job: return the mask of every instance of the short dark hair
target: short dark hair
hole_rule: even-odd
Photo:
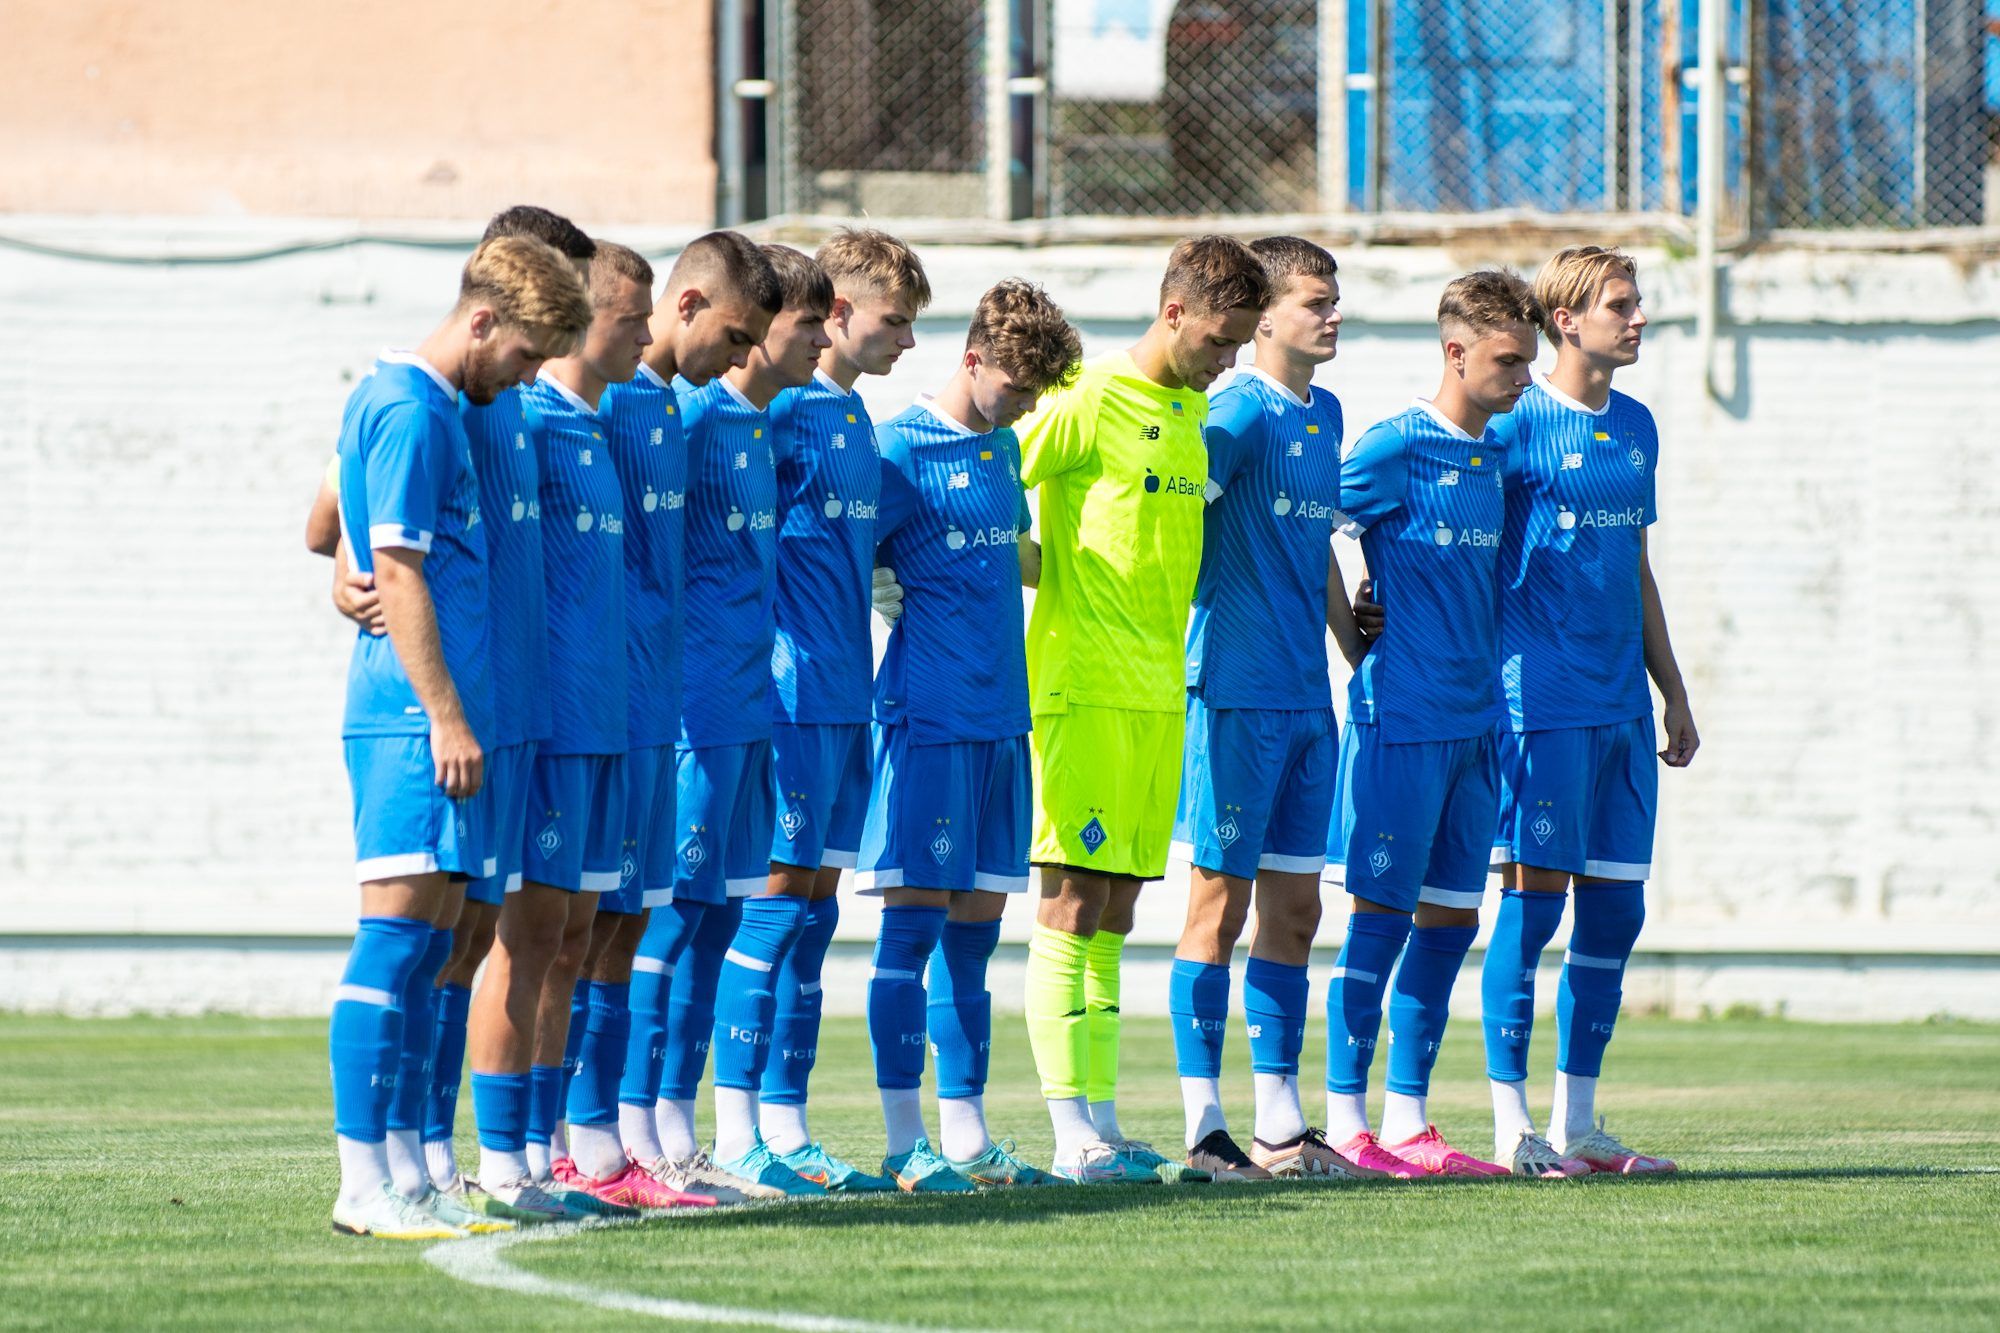
[[[738,296],[773,316],[779,312],[785,303],[784,293],[771,262],[761,248],[737,231],[717,230],[706,233],[689,242],[675,262],[666,282],[668,293],[689,287],[701,288],[711,298],[725,294]]]
[[[1500,331],[1512,324],[1526,324],[1533,331],[1544,326],[1545,316],[1528,283],[1516,274],[1503,270],[1482,270],[1465,275],[1447,284],[1437,311],[1440,329],[1448,334],[1451,325],[1457,325],[1478,336]]]
[[[1260,238],[1250,243],[1250,248],[1262,263],[1272,286],[1271,300],[1281,296],[1296,278],[1332,279],[1337,273],[1337,264],[1333,256],[1321,246],[1298,236],[1281,235]]]
[[[596,252],[595,243],[570,220],[545,208],[531,205],[515,205],[497,213],[489,220],[481,242],[504,236],[520,236],[542,241],[573,261],[589,261]]]
[[[1261,310],[1269,303],[1270,283],[1261,261],[1247,245],[1232,237],[1212,233],[1186,239],[1177,244],[1170,255],[1160,294],[1160,306],[1177,299],[1191,314],[1214,314],[1242,308]]]
[[[650,300],[654,274],[651,264],[633,249],[620,244],[607,241],[598,244],[590,266],[589,290],[593,303],[615,296],[614,279],[628,280],[640,285]]]
[[[775,274],[782,296],[781,308],[797,308],[826,315],[831,313],[835,294],[833,283],[825,271],[813,258],[794,248],[776,244],[764,244],[759,247]]]
[[[1080,335],[1040,286],[1026,280],[1009,278],[994,285],[979,300],[968,330],[967,347],[984,353],[1021,388],[1044,392],[1069,385],[1077,377],[1082,357]]]

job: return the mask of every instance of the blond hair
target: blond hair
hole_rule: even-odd
[[[1171,252],[1160,292],[1160,307],[1177,300],[1190,315],[1220,314],[1239,309],[1261,310],[1271,302],[1271,283],[1261,260],[1246,244],[1232,237],[1212,233],[1181,240]]]
[[[967,348],[981,352],[1014,381],[1017,388],[1042,392],[1066,386],[1076,378],[1082,358],[1080,335],[1039,285],[1020,279],[1004,279],[983,294],[974,312],[967,337]]]
[[[835,232],[818,250],[814,258],[832,281],[837,293],[879,295],[892,300],[908,299],[918,311],[927,308],[933,296],[921,261],[907,244],[880,229],[844,228]]]
[[[1448,284],[1440,300],[1437,316],[1441,331],[1449,338],[1454,326],[1478,336],[1504,331],[1511,325],[1526,324],[1532,329],[1542,327],[1542,310],[1528,284],[1516,274],[1502,270],[1484,270],[1462,276]]]
[[[595,243],[595,249],[589,265],[589,295],[594,303],[614,297],[617,280],[628,280],[639,285],[650,296],[655,273],[649,262],[634,250],[614,242],[600,241]]]
[[[1551,342],[1559,345],[1560,339],[1552,317],[1558,308],[1580,313],[1589,310],[1601,296],[1605,286],[1613,277],[1623,277],[1636,283],[1636,261],[1629,255],[1601,246],[1586,245],[1566,248],[1553,256],[1539,270],[1533,286],[1534,296],[1544,312],[1543,330]]]
[[[583,282],[570,260],[546,243],[523,236],[501,236],[482,242],[462,269],[458,307],[461,312],[475,306],[489,307],[499,324],[527,330],[553,355],[565,354],[581,339],[591,320],[591,304]]]

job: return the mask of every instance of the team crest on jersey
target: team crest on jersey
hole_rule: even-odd
[[[781,830],[788,839],[796,838],[807,822],[805,815],[796,804],[792,804],[780,815],[779,822]]]
[[[1635,447],[1627,455],[1635,470],[1643,471],[1645,464],[1645,456],[1639,448]]]
[[[1225,850],[1231,847],[1240,837],[1240,829],[1234,817],[1230,816],[1221,823],[1215,826],[1214,832],[1219,845]]]
[[[1379,877],[1394,865],[1392,858],[1385,846],[1379,846],[1369,855],[1368,862],[1374,876]]]
[[[1098,818],[1094,817],[1079,831],[1078,836],[1089,854],[1094,855],[1109,838]]]
[[[562,845],[562,838],[559,830],[554,822],[550,822],[536,837],[536,843],[545,857],[553,856]]]
[[[1567,452],[1562,455],[1560,470],[1581,470],[1584,463],[1583,453],[1578,452]]]
[[[935,861],[940,865],[946,864],[952,853],[954,846],[947,830],[940,830],[936,836],[929,844],[929,850]]]

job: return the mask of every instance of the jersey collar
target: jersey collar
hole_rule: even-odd
[[[822,369],[816,366],[814,372],[814,380],[824,389],[844,399],[850,395],[852,391],[841,388],[839,384]]]
[[[648,365],[641,363],[638,373],[660,389],[670,389],[669,383]]]
[[[1420,396],[1413,399],[1413,406],[1427,415],[1455,438],[1464,441],[1478,443],[1482,437],[1472,436],[1451,420],[1430,400]]]
[[[584,415],[594,417],[598,415],[598,410],[593,408],[584,400],[554,375],[549,375],[546,381],[549,387],[565,400],[576,410]]]
[[[452,386],[448,378],[427,360],[413,350],[403,349],[386,349],[380,355],[378,359],[385,363],[414,366],[424,372],[451,401],[456,402],[459,391]]]
[[[1310,396],[1306,399],[1302,399],[1275,377],[1254,364],[1242,368],[1241,374],[1257,377],[1275,389],[1288,401],[1302,408],[1311,408]],[[1309,386],[1308,393],[1313,392]]]
[[[959,434],[968,437],[978,437],[985,433],[975,431],[946,412],[938,405],[935,396],[928,394],[919,394],[915,400],[916,406]]]
[[[1609,397],[1602,408],[1592,409],[1559,390],[1553,384],[1540,370],[1536,369],[1533,373],[1533,382],[1561,406],[1578,413],[1589,416],[1606,416],[1610,409]]]
[[[718,376],[715,382],[720,384],[723,390],[741,406],[746,409],[755,412],[759,411],[741,390],[724,376]]]

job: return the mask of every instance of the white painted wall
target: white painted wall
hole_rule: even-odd
[[[334,934],[351,928],[353,906],[338,725],[346,635],[326,604],[327,565],[303,552],[300,526],[348,388],[381,346],[418,340],[452,299],[456,253],[370,245],[237,266],[137,267],[0,253],[0,932]],[[2000,513],[2000,269],[1938,258],[1779,255],[1740,264],[1730,291],[1739,326],[1721,360],[1742,387],[1727,406],[1704,399],[1691,326],[1690,274],[1654,255],[1641,258],[1654,323],[1644,360],[1620,382],[1654,406],[1663,434],[1661,513],[1654,554],[1706,744],[1692,771],[1667,774],[1648,944],[1673,949],[2000,954]],[[1090,247],[1017,251],[942,247],[926,252],[940,300],[894,377],[866,389],[876,410],[890,412],[949,373],[964,315],[986,282],[1012,272],[1040,278],[1084,326],[1092,353],[1121,345],[1149,312],[1162,250]],[[1349,324],[1341,358],[1323,373],[1356,431],[1436,383],[1434,340],[1426,321],[1441,282],[1482,255],[1380,248],[1342,256]],[[201,250],[328,234],[325,224],[231,223],[226,234],[135,223],[14,220],[0,231],[123,251]],[[1141,938],[1171,940],[1183,899],[1173,873],[1147,900]],[[869,934],[872,914],[857,905],[844,933]]]

